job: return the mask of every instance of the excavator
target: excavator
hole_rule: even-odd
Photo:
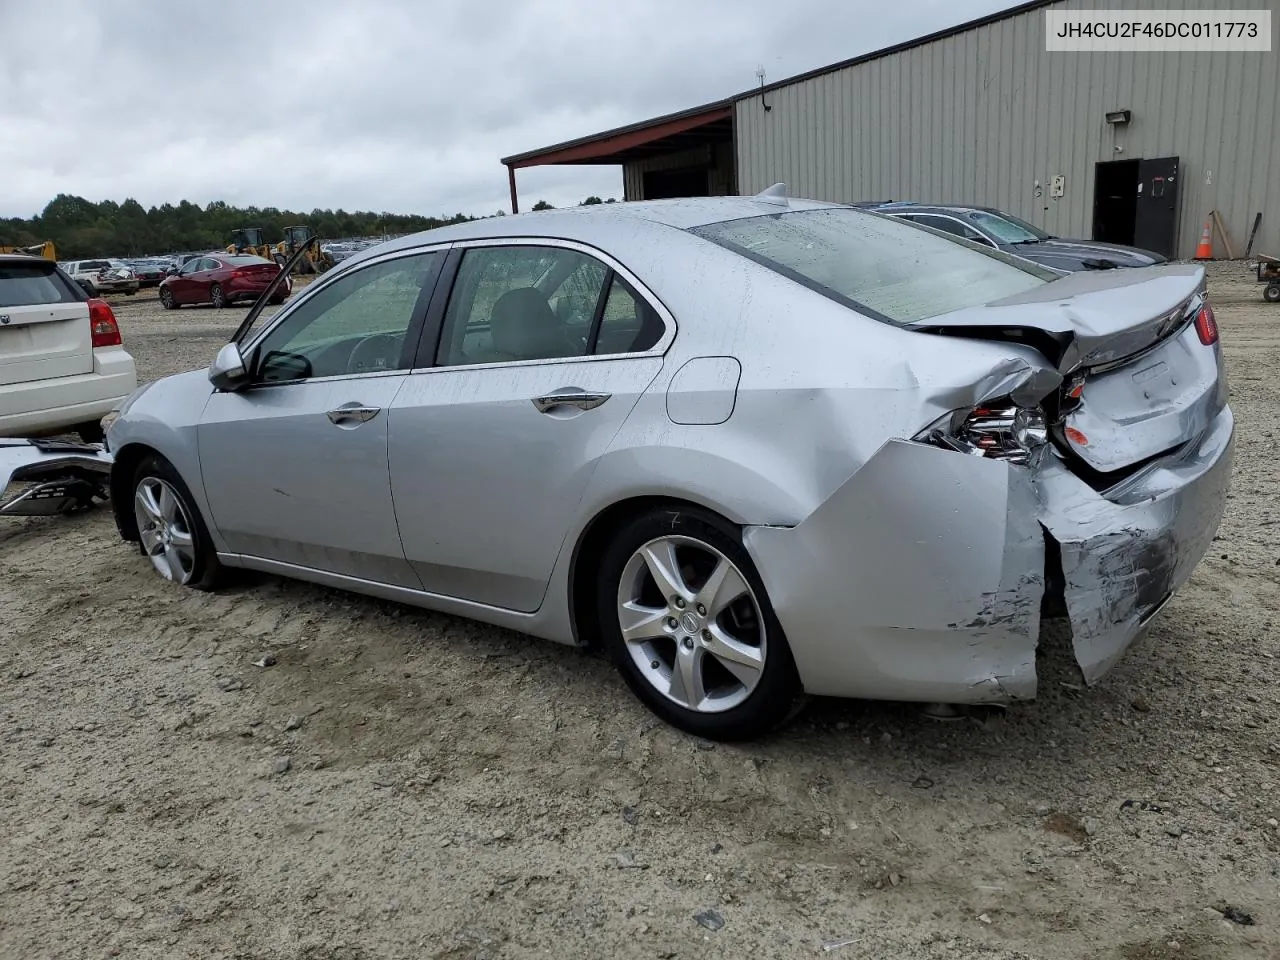
[[[231,242],[226,249],[227,254],[249,254],[256,255],[269,260],[273,259],[271,246],[265,242],[262,228],[242,228],[233,231]]]
[[[294,270],[300,274],[321,274],[334,266],[335,262],[332,256],[321,249],[317,238],[311,228],[303,225],[285,227],[284,239],[274,247],[275,260],[282,265],[300,249],[307,247],[307,253],[297,261]]]
[[[0,254],[15,253],[39,257],[56,262],[57,257],[55,244],[51,241],[46,241],[42,243],[30,246],[0,245]]]

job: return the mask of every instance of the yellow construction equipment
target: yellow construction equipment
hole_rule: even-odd
[[[306,255],[299,259],[293,270],[300,274],[321,274],[334,266],[335,262],[332,256],[320,248],[319,241],[310,227],[303,225],[285,227],[284,238],[274,249],[277,262],[284,264],[295,252],[304,247],[308,248]]]
[[[9,253],[16,253],[39,257],[56,262],[57,257],[55,244],[51,241],[46,241],[42,243],[30,246],[0,245],[0,254]]]
[[[265,242],[262,228],[242,228],[233,231],[231,243],[226,248],[227,254],[253,254],[268,260],[272,259],[272,248]]]

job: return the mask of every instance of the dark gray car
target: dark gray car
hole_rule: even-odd
[[[1148,250],[1097,241],[1057,238],[1019,218],[993,208],[955,205],[927,205],[915,203],[898,202],[872,206],[875,211],[938,229],[996,248],[1051,268],[1068,272],[1126,267],[1148,266],[1168,262],[1163,255]]]

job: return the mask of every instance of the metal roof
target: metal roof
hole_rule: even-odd
[[[1030,0],[1004,10],[923,36],[748,90],[726,98],[609,130],[503,158],[500,162],[512,168],[552,164],[619,163],[657,153],[667,153],[693,142],[703,143],[708,139],[732,139],[732,110],[737,102],[817,77],[899,53],[1057,3],[1063,0]]]

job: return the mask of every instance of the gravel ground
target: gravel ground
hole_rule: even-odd
[[[1208,958],[1280,957],[1280,641],[1275,626],[1280,603],[1280,442],[1280,308],[1265,303],[1239,263],[1210,266],[1239,425],[1236,474],[1225,521],[1210,555],[1117,669],[1096,688],[1080,691],[1059,648],[1050,650],[1039,701],[943,723],[903,705],[818,701],[768,741],[737,747],[697,742],[654,721],[598,658],[485,626],[262,575],[213,596],[167,586],[115,536],[110,514],[0,521],[0,957],[419,958],[593,957]],[[143,380],[208,363],[244,310],[161,312],[149,292],[116,304]]]

